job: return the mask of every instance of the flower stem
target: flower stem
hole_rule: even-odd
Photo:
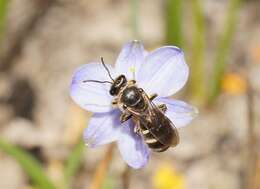
[[[127,164],[126,167],[122,175],[122,180],[123,184],[122,185],[124,189],[129,189],[130,188],[130,184],[131,170]]]
[[[166,20],[166,25],[165,23],[166,29],[166,43],[168,44],[175,45],[179,47],[183,47],[182,25],[182,0],[167,0],[166,3],[166,16],[165,14]]]
[[[114,148],[115,146],[114,144],[110,144],[106,152],[104,157],[99,164],[95,171],[94,177],[92,182],[90,186],[90,189],[100,189],[105,178],[110,164],[111,164],[112,159],[113,155]]]
[[[192,96],[193,99],[200,104],[202,104],[204,99],[205,99],[205,72],[204,68],[205,48],[205,24],[202,5],[200,0],[193,0],[195,1],[191,1],[191,5],[192,13],[194,19],[193,24],[194,22],[194,26],[192,50],[191,77],[190,88]]]
[[[0,150],[4,152],[9,155],[16,160],[26,173],[29,179],[30,178],[31,179],[35,186],[39,189],[54,189],[56,188],[54,184],[51,180],[46,174],[43,168],[43,165],[33,156],[21,148],[13,145],[1,138],[0,139]]]
[[[220,37],[215,59],[215,63],[213,69],[213,77],[211,81],[210,86],[211,87],[209,92],[208,101],[210,104],[213,103],[217,96],[219,95],[221,87],[221,83],[225,70],[227,66],[227,62],[226,61],[229,54],[230,50],[231,43],[234,35],[237,23],[239,10],[240,8],[241,0],[230,0],[230,4],[228,13],[224,28],[224,31],[221,37]]]
[[[70,188],[72,183],[72,181],[74,177],[77,173],[80,167],[82,161],[83,155],[85,149],[85,145],[83,141],[81,139],[76,146],[74,148],[68,158],[66,164],[64,172],[64,185],[66,185],[62,188]]]
[[[7,0],[1,0],[0,3],[0,41],[2,40],[5,30],[6,18],[8,6],[9,1]]]

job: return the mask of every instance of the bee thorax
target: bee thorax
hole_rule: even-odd
[[[142,95],[139,90],[136,86],[132,86],[125,88],[122,93],[121,99],[120,99],[122,103],[129,107],[136,109],[134,110],[139,110],[144,108],[145,107],[145,103]]]

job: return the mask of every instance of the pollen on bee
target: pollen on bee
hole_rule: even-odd
[[[148,139],[144,141],[148,144],[151,144],[157,142],[157,140],[153,138],[152,139]]]
[[[149,133],[149,130],[143,130],[142,132],[144,135]]]

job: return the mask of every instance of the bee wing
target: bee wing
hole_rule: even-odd
[[[154,135],[154,137],[162,143],[166,145],[169,145],[173,147],[177,145],[179,142],[179,135],[176,127],[175,126],[165,115],[153,102],[149,101],[149,106],[148,110],[150,115],[150,124],[146,124],[147,129]]]
[[[140,113],[130,110],[132,114],[134,119],[133,120],[143,129],[147,129],[154,137],[156,139],[160,142],[165,145],[174,147],[175,146],[179,143],[179,137],[178,132],[175,126],[174,125],[165,115],[149,98],[144,92],[143,96],[147,105],[148,105],[147,111]]]

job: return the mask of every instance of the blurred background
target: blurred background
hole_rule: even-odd
[[[260,0],[254,0],[102,0],[0,0],[0,189],[144,189],[260,189],[260,158],[259,154],[260,114]],[[89,149],[82,143],[82,133],[91,115],[74,104],[69,96],[69,87],[73,71],[81,65],[96,60],[102,55],[108,63],[113,64],[123,44],[134,39],[140,39],[147,49],[151,50],[166,44],[175,45],[184,49],[187,62],[192,70],[188,83],[184,89],[174,97],[188,102],[200,108],[200,114],[189,126],[180,130],[181,143],[175,148],[160,154],[154,154],[146,167],[140,170],[130,170],[123,161],[117,149],[108,145],[94,149]]]

